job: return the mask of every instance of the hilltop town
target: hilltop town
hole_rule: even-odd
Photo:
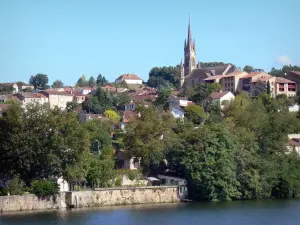
[[[197,62],[196,42],[192,37],[191,24],[184,45],[184,60],[177,66],[151,68],[148,81],[143,81],[138,74],[128,73],[117,75],[114,81],[110,82],[101,74],[87,79],[83,74],[73,86],[65,86],[61,80],[56,79],[50,87],[48,75],[42,74],[32,75],[27,82],[0,83],[0,136],[1,140],[0,155],[0,176],[3,195],[9,194],[21,194],[27,191],[34,193],[34,188],[40,179],[53,180],[58,184],[56,191],[83,190],[89,188],[155,185],[183,185],[182,195],[205,201],[278,197],[292,197],[300,194],[300,183],[298,178],[300,174],[300,95],[300,67],[287,65],[280,69],[273,68],[270,72],[247,65],[242,69],[232,63],[216,62]],[[10,189],[12,182],[19,184],[18,188]]]

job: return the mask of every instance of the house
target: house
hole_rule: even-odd
[[[296,152],[296,153],[300,154],[300,134],[290,134],[288,135],[288,139],[289,139],[287,144],[286,145],[288,152],[288,153],[292,152]]]
[[[161,185],[170,186],[175,186],[173,185],[179,186],[178,194],[181,200],[182,199],[187,199],[188,197],[187,180],[183,178],[172,176],[165,175],[159,174],[157,176],[161,181]]]
[[[140,168],[141,158],[139,157],[132,157],[128,158],[124,150],[118,150],[116,153],[116,165],[117,169],[124,169],[135,170]]]
[[[22,105],[24,107],[31,103],[37,103],[41,104],[48,103],[49,101],[48,97],[42,93],[35,93],[27,92],[23,92],[15,95],[18,98]]]
[[[295,91],[300,91],[300,71],[289,71],[291,72],[287,72],[284,77],[287,79],[288,79],[295,82],[297,86],[297,90]]]
[[[297,89],[297,85],[296,82],[287,79],[283,77],[263,76],[262,77],[258,77],[250,82],[250,95],[252,96],[256,96],[255,89],[256,89],[256,85],[265,85],[265,89],[267,87],[268,82],[270,86],[270,93],[272,97],[275,97],[280,94],[284,94],[288,96],[289,97],[296,96]]]
[[[73,95],[73,102],[75,102],[79,104],[80,104],[85,101],[86,95],[83,94],[79,91],[72,91],[69,93]]]
[[[230,92],[213,92],[211,95],[212,101],[214,104],[218,104],[222,108],[224,107],[224,103],[227,102],[229,102],[235,99],[235,96]]]
[[[184,117],[184,107],[189,106],[187,105],[195,104],[191,101],[188,101],[187,98],[179,97],[172,95],[168,98],[168,100],[169,108],[174,118],[179,119],[183,119]]]
[[[0,117],[2,117],[4,112],[7,111],[8,107],[9,109],[10,104],[0,104]]]
[[[123,81],[124,81],[128,84],[142,84],[142,79],[137,76],[138,75],[132,74],[124,74],[122,75],[115,80],[115,83],[119,84],[120,83]]]
[[[222,75],[217,75],[211,76],[205,79],[204,78],[205,83],[219,83],[222,87],[222,91],[229,91],[233,93],[234,93],[242,89],[242,86],[240,78],[245,77],[243,76],[247,75],[247,72],[241,71],[237,71],[228,74]]]
[[[19,86],[18,87],[19,91],[24,91],[25,89],[30,90],[34,90],[34,86],[32,84],[28,84],[22,83],[17,85]]]
[[[19,88],[17,84],[18,83],[0,83],[0,86],[4,87],[11,88],[13,94],[14,93],[18,93],[19,92]],[[7,94],[9,94],[8,92]]]
[[[290,113],[291,112],[298,112],[300,108],[300,106],[297,104],[293,105],[288,107]]]
[[[89,87],[79,87],[78,90],[80,92],[84,95],[86,95],[92,92],[93,88]]]
[[[276,77],[275,80],[275,87],[273,91],[271,90],[271,94],[272,92],[273,96],[276,96],[280,94],[284,94],[289,97],[296,96],[297,92],[297,83],[291,80],[287,79],[283,77]],[[272,89],[272,85],[271,88]]]
[[[246,75],[241,78],[241,87],[240,91],[245,91],[250,93],[251,92],[250,89],[251,82],[256,80],[260,78],[267,77],[271,77],[271,75],[266,73],[262,71],[257,71],[259,72],[252,72]]]
[[[81,111],[81,113],[79,113],[79,119],[81,123],[86,123],[90,120],[101,120],[108,121],[109,119],[103,115],[101,114],[91,114],[84,112],[86,111]]]
[[[50,107],[53,108],[56,106],[62,109],[65,109],[67,105],[68,102],[72,102],[73,100],[73,95],[68,92],[62,91],[58,91],[47,90],[39,92],[41,93],[48,97],[48,100],[50,104]]]
[[[234,65],[228,64],[224,64],[226,65],[222,65],[213,67],[201,68],[197,68],[191,71],[191,73],[183,78],[184,80],[184,86],[188,89],[194,88],[198,85],[202,83],[206,83],[205,79],[206,79],[212,76],[221,75],[227,75],[234,72],[238,71],[238,70]]]

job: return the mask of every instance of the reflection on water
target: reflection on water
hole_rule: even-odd
[[[5,213],[0,216],[0,225],[11,225],[20,224],[25,225],[34,224],[57,225],[68,224],[77,225],[88,224],[86,225],[100,224],[111,225],[109,224],[132,225],[151,225],[155,224],[160,225],[168,225],[166,224],[179,225],[183,224],[186,225],[200,224],[207,225],[251,225],[300,225],[300,200],[265,200],[263,201],[244,201],[224,203],[195,203],[144,205],[123,206],[115,207],[91,208],[80,209],[48,211],[41,212],[33,211],[29,212]]]

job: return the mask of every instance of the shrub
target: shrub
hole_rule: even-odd
[[[138,170],[129,170],[127,174],[129,179],[132,181],[140,178],[140,171]]]
[[[21,195],[23,194],[23,190],[24,184],[22,180],[20,180],[19,176],[15,176],[15,177],[7,182],[7,189],[11,196],[12,195]]]
[[[59,189],[58,184],[55,183],[51,181],[47,180],[35,180],[31,183],[31,187],[34,194],[40,197],[50,196],[58,193]]]
[[[118,175],[115,181],[115,186],[119,187],[122,186],[122,176],[119,175],[119,177]]]
[[[0,188],[0,196],[4,196],[8,195],[8,189],[6,188]]]

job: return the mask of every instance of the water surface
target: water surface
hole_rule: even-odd
[[[0,214],[0,225],[30,225],[34,224],[45,225],[121,225],[199,225],[300,225],[300,200],[265,200],[261,201],[243,201],[224,203],[188,203],[174,204],[142,205],[83,209],[62,210],[39,212],[28,212],[8,213]]]

